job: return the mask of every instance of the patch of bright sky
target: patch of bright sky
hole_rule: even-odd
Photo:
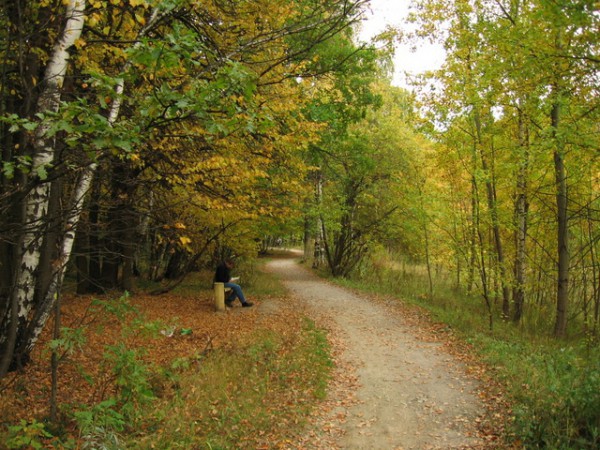
[[[394,72],[392,84],[403,88],[410,89],[409,79],[411,75],[417,75],[429,70],[436,70],[443,64],[445,56],[443,47],[439,44],[432,44],[428,42],[421,42],[416,45],[405,43],[396,46],[394,61]],[[366,42],[379,33],[385,30],[386,26],[390,25],[406,31],[410,30],[413,25],[406,22],[411,2],[410,0],[370,0],[370,10],[365,14],[366,19],[362,24],[359,38]]]

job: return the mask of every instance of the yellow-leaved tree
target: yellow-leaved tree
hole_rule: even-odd
[[[309,67],[324,44],[360,19],[366,1],[254,1],[235,3],[188,0],[102,0],[57,2],[16,0],[1,6],[0,19],[8,35],[1,53],[8,66],[20,67],[2,80],[2,141],[10,151],[3,153],[2,188],[2,263],[3,281],[20,280],[17,284],[3,283],[0,340],[3,357],[0,374],[25,363],[58,295],[74,243],[81,291],[131,287],[133,274],[157,262],[151,253],[160,251],[149,242],[168,241],[194,256],[218,231],[260,216],[275,217],[290,208],[302,189],[294,180],[304,169],[298,154],[314,136],[316,126],[303,118],[297,78],[323,75],[345,65],[345,61],[325,57],[318,69]],[[43,81],[33,77],[45,66],[47,75]],[[33,212],[27,217],[20,214],[21,209]]]

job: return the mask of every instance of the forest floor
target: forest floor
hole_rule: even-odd
[[[449,327],[434,322],[420,309],[387,297],[361,294],[337,286],[317,276],[299,264],[298,254],[289,254],[270,259],[265,268],[280,279],[289,291],[285,296],[249,298],[256,303],[254,308],[241,308],[239,304],[223,313],[215,313],[210,290],[205,289],[200,297],[170,293],[162,296],[134,295],[129,301],[144,313],[144,319],[170,322],[181,330],[194,330],[169,338],[157,332],[149,342],[147,333],[130,330],[119,338],[120,319],[95,312],[90,297],[64,296],[62,326],[101,331],[90,333],[78,356],[68,357],[61,363],[58,386],[58,402],[93,404],[101,400],[112,381],[109,374],[104,374],[105,349],[116,342],[122,341],[128,348],[141,347],[145,349],[145,358],[157,364],[167,365],[175,359],[197,354],[209,348],[226,347],[250,339],[255,328],[265,326],[284,333],[302,317],[310,317],[319,327],[327,330],[335,364],[334,373],[327,398],[318,405],[303,436],[285,448],[330,450],[337,449],[500,449],[507,408],[499,386],[488,375],[488,370],[476,361],[470,348],[455,337]],[[10,375],[0,387],[0,424],[14,423],[19,418],[31,420],[47,415],[49,391],[49,355],[41,341],[24,372]],[[92,375],[98,381],[90,386],[84,374]]]

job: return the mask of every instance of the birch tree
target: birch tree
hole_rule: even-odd
[[[134,169],[131,174],[145,173],[155,185],[159,179],[170,197],[184,203],[181,193],[188,189],[206,194],[200,209],[224,208],[219,201],[228,194],[237,195],[238,204],[250,205],[255,193],[241,191],[257,188],[274,193],[294,186],[282,175],[284,166],[295,171],[300,165],[290,152],[292,146],[302,147],[301,139],[311,133],[304,130],[297,104],[284,98],[297,87],[296,76],[317,77],[344,65],[340,59],[330,58],[309,69],[306,62],[321,51],[317,48],[358,21],[365,1],[302,2],[272,5],[265,1],[247,2],[234,9],[220,2],[160,2],[154,11],[147,1],[106,2],[93,0],[88,3],[72,1],[65,7],[55,49],[50,53],[37,109],[39,124],[17,114],[2,116],[2,121],[10,125],[7,142],[17,128],[25,137],[32,128],[36,130],[30,166],[27,153],[15,158],[4,153],[2,175],[30,173],[26,184],[27,196],[23,200],[18,195],[6,196],[10,208],[23,203],[23,216],[6,221],[19,237],[18,247],[2,236],[2,245],[19,253],[7,269],[15,273],[13,286],[2,286],[2,293],[10,292],[10,300],[3,304],[0,341],[3,359],[0,375],[25,363],[49,316],[55,298],[60,289],[81,217],[86,217],[86,197],[93,183],[97,170],[111,171],[110,160]],[[248,177],[239,176],[239,187],[229,189],[225,175],[221,185],[210,178],[217,167],[221,175],[229,163],[248,168]],[[281,202],[268,195],[245,212],[249,217],[272,213]],[[70,50],[78,48],[72,76],[65,78]],[[48,6],[30,4],[35,10],[46,11],[55,25],[59,16]],[[53,191],[65,206],[51,211],[48,203]],[[182,146],[189,152],[190,158],[180,159]],[[176,173],[156,171],[161,164]],[[282,145],[274,144],[277,134],[284,137]],[[88,20],[82,36],[84,9]],[[131,183],[133,178],[123,178],[120,183]],[[40,48],[34,48],[35,53],[45,54]]]
[[[8,307],[4,308],[0,332],[0,346],[3,355],[0,364],[0,377],[5,375],[12,361],[19,335],[23,334],[32,309],[36,274],[38,268],[43,238],[44,217],[47,212],[50,193],[50,184],[46,179],[46,172],[53,162],[55,151],[55,140],[47,135],[51,125],[50,119],[43,120],[37,128],[32,144],[32,163],[29,181],[33,186],[25,198],[23,212],[25,228],[17,248],[17,269],[15,273],[15,285]],[[81,34],[84,22],[85,0],[70,0],[64,12],[65,22],[64,27],[59,35],[44,74],[43,89],[38,101],[37,110],[39,115],[46,117],[58,111],[64,82],[69,60],[69,51]]]

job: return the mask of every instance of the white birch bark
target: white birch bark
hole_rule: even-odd
[[[54,263],[54,269],[50,285],[40,305],[38,305],[34,319],[31,321],[25,344],[25,351],[30,352],[38,339],[52,310],[58,292],[61,288],[64,277],[66,266],[70,258],[76,234],[76,229],[80,219],[86,197],[92,183],[97,166],[97,162],[91,162],[80,175],[74,191],[65,227],[63,238],[60,244],[59,258]],[[119,116],[124,90],[124,78],[120,77],[115,87],[115,92],[109,113],[108,122],[111,126],[115,123]],[[159,10],[155,8],[147,25],[138,33],[138,38],[144,36],[159,18]],[[122,72],[126,72],[132,64],[128,61],[123,67]]]
[[[43,239],[43,221],[48,209],[50,183],[37,183],[37,184],[27,195],[24,201],[24,231],[18,247],[20,262],[16,269],[15,286],[11,299],[11,307],[8,330],[0,335],[0,345],[5,345],[6,351],[0,363],[0,376],[7,372],[14,350],[18,322],[26,320],[32,308],[37,269],[39,265],[41,248]],[[58,111],[62,88],[69,61],[69,50],[80,36],[83,28],[84,20],[85,0],[69,0],[65,15],[66,19],[64,28],[52,51],[43,80],[44,88],[39,97],[37,108],[38,113],[54,112]],[[32,176],[36,177],[39,173],[51,164],[54,158],[54,140],[46,136],[50,125],[42,121],[35,134],[32,164]]]
[[[50,285],[40,305],[36,306],[36,313],[34,318],[30,324],[31,330],[27,336],[27,341],[25,345],[26,352],[29,352],[35,344],[51,312],[55,302],[56,296],[62,285],[67,264],[70,258],[76,234],[76,230],[84,205],[85,199],[89,190],[97,167],[97,163],[93,162],[85,168],[79,177],[78,182],[73,193],[68,215],[65,225],[65,231],[60,246],[58,258],[53,263],[53,273]]]
[[[26,317],[31,308],[35,281],[35,272],[39,264],[41,244],[43,237],[41,230],[48,207],[50,183],[39,183],[27,196],[25,202],[25,230],[20,248],[21,260],[16,292],[19,297],[19,304],[18,317]],[[55,46],[44,77],[45,88],[40,97],[37,110],[42,113],[58,111],[62,88],[67,68],[69,57],[68,51],[80,36],[83,27],[84,17],[85,0],[70,0],[66,13],[67,19],[65,27],[61,37]],[[34,152],[32,164],[32,173],[35,177],[38,171],[50,166],[54,157],[54,140],[46,137],[50,125],[46,122],[42,122],[35,135]]]

